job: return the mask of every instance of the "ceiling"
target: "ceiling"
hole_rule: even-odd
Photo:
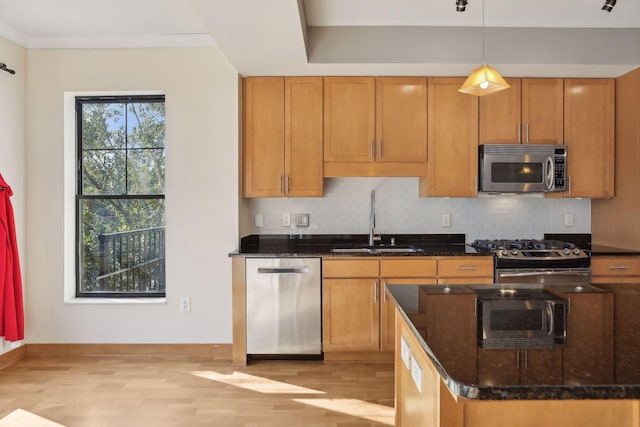
[[[237,70],[243,75],[318,75],[344,74],[465,75],[483,60],[483,2],[478,0],[469,0],[466,12],[455,12],[455,0],[109,0],[0,0],[0,35],[28,48],[120,48],[202,46],[218,45]],[[597,76],[613,77],[640,66],[640,0],[619,0],[611,13],[599,10],[605,0],[484,0],[484,58],[507,76]]]

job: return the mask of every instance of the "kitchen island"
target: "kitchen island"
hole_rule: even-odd
[[[640,316],[636,309],[640,304],[640,283],[588,285],[579,290],[559,285],[546,290],[568,301],[567,338],[565,347],[545,349],[486,349],[478,346],[478,328],[476,308],[477,286],[397,285],[386,290],[396,306],[396,426],[429,425],[447,427],[526,426],[638,426],[640,421]]]

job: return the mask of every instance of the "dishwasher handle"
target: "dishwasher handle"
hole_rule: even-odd
[[[302,274],[309,273],[309,267],[259,267],[257,270],[259,274]]]

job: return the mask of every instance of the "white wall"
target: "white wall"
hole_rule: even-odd
[[[335,178],[325,180],[325,196],[321,198],[301,198],[251,199],[250,204],[250,215],[263,214],[264,227],[253,227],[249,232],[263,234],[277,234],[288,233],[290,229],[281,226],[281,213],[309,213],[311,226],[307,229],[298,229],[303,233],[343,233],[368,234],[370,195],[371,188],[376,190],[376,231],[382,233],[465,233],[467,242],[471,242],[477,238],[542,238],[544,233],[590,233],[591,224],[590,199],[521,198],[512,196],[481,198],[418,198],[418,178]],[[451,213],[451,227],[443,228],[441,222],[441,213]],[[574,226],[564,227],[565,213],[574,213]]]
[[[232,339],[231,292],[231,267],[227,253],[238,246],[238,74],[217,48],[174,49],[106,49],[28,50],[26,112],[27,138],[27,233],[29,265],[27,271],[27,321],[28,343],[230,343]],[[65,301],[65,287],[69,288],[73,265],[65,254],[65,239],[73,238],[73,231],[68,222],[69,194],[73,194],[72,161],[65,161],[65,150],[73,152],[73,140],[65,142],[64,99],[71,92],[97,92],[102,91],[153,91],[166,94],[166,198],[167,296],[165,304],[117,304]],[[179,297],[191,297],[191,313],[180,313]]]
[[[26,193],[25,152],[25,84],[26,50],[0,36],[0,62],[5,63],[7,67],[17,72],[13,75],[0,70],[0,173],[12,188],[14,194],[11,200],[14,211],[16,234],[23,278],[25,282],[27,264],[25,256],[26,226],[25,213]],[[12,345],[0,339],[0,354],[12,349]],[[22,283],[24,288],[27,283]]]

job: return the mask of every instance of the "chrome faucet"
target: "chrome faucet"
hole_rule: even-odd
[[[368,241],[369,246],[373,246],[375,240],[381,239],[373,234],[375,234],[375,190],[371,190],[370,201],[369,227],[369,243]]]

